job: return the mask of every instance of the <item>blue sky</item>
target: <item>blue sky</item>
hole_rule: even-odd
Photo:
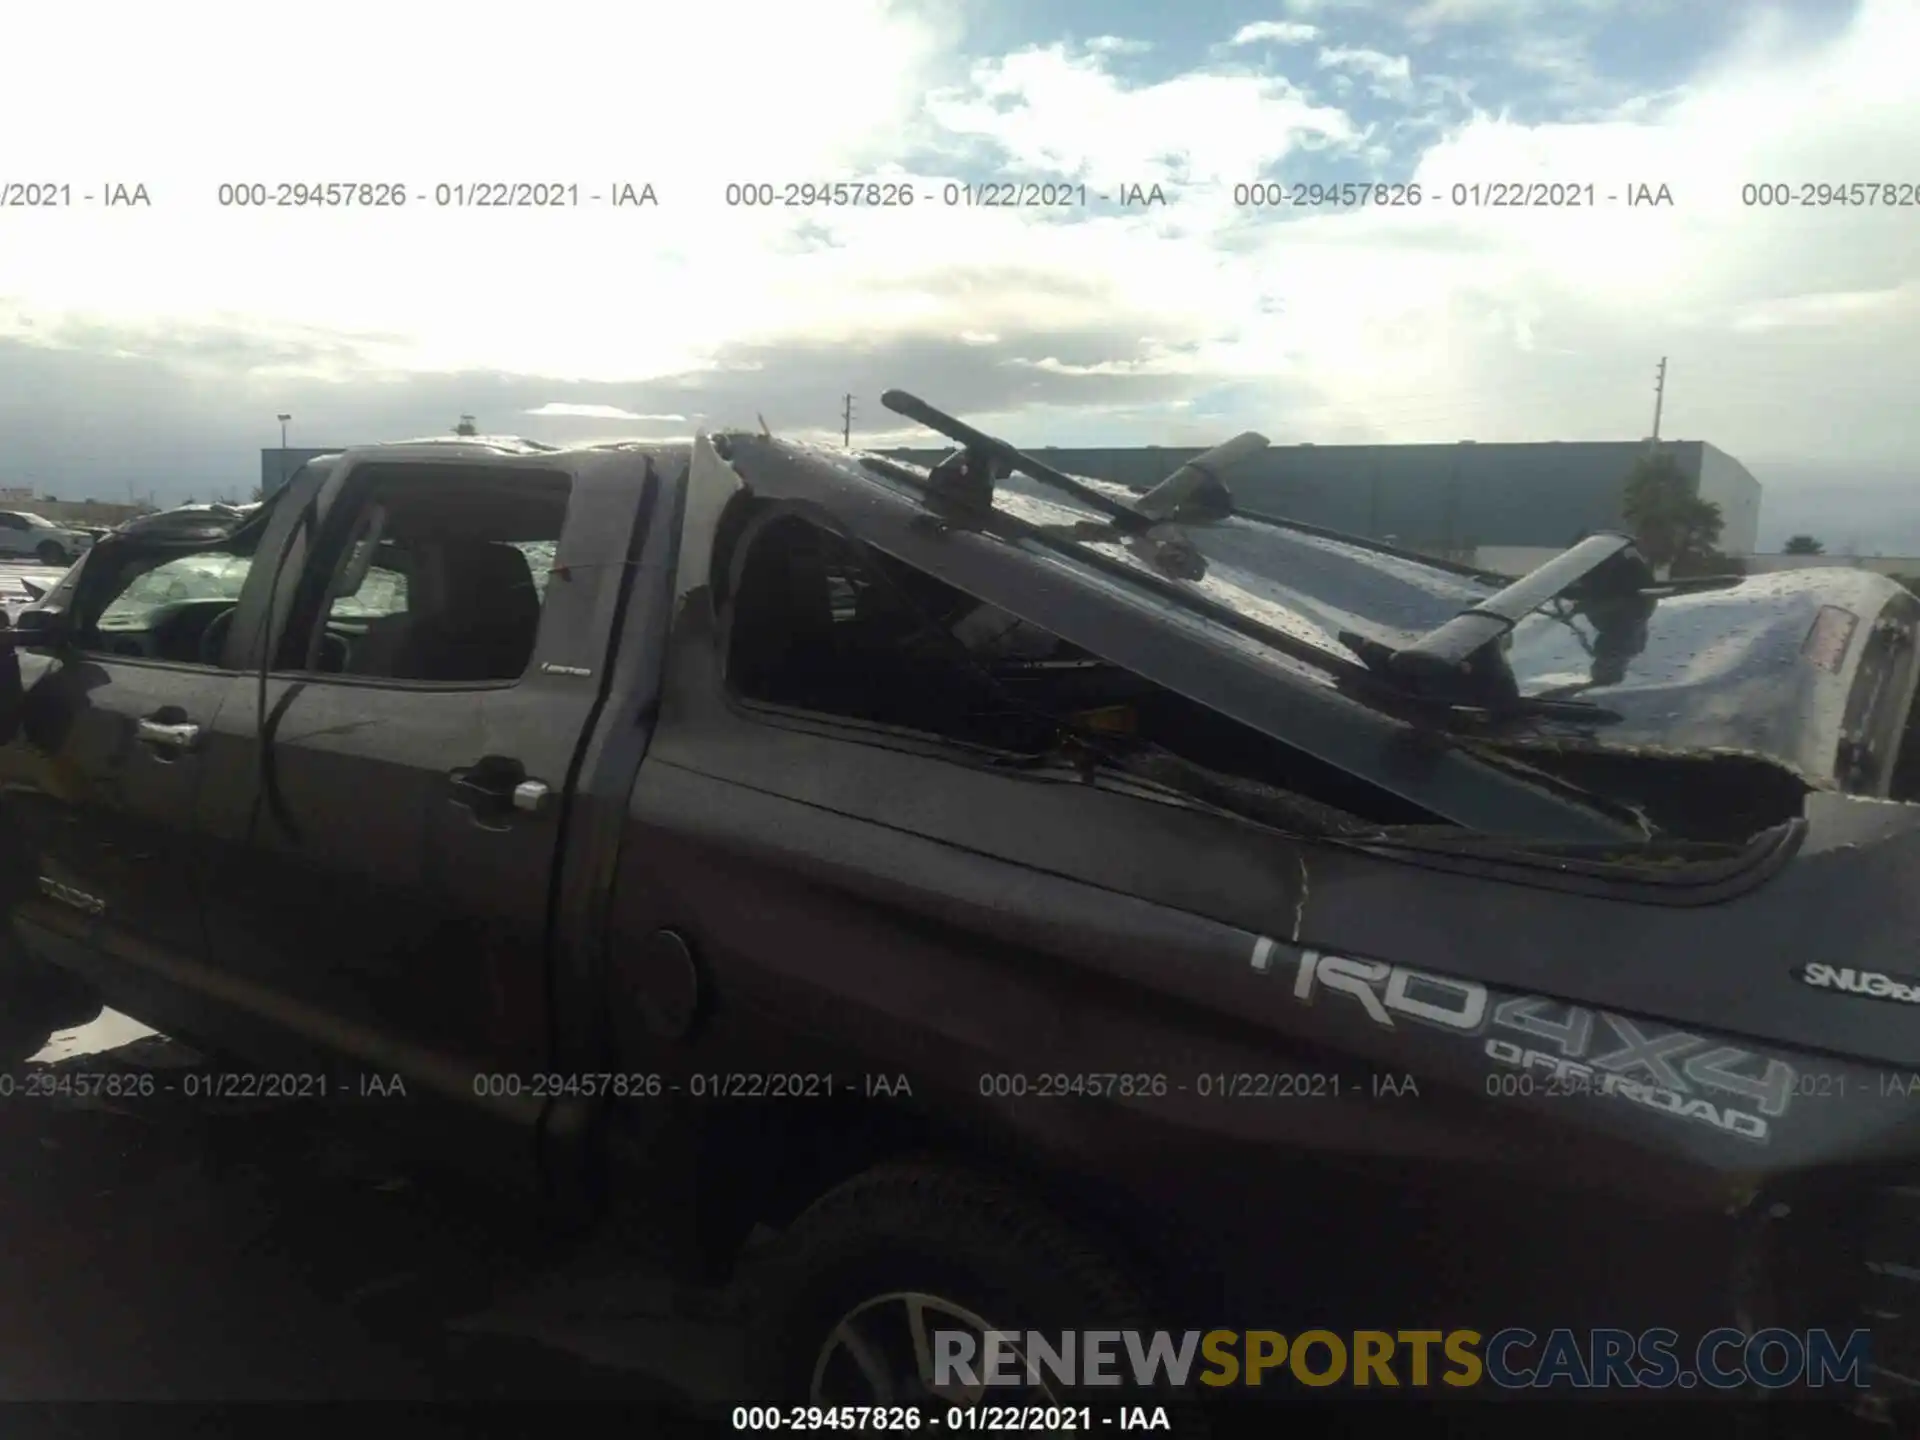
[[[1469,120],[1476,109],[1530,122],[1609,114],[1617,106],[1671,92],[1738,37],[1762,9],[1812,44],[1843,32],[1857,10],[1857,0],[1783,0],[1780,4],[1694,3],[1486,0],[1380,3],[1238,3],[1234,0],[1195,0],[1169,7],[1140,0],[1037,0],[1034,4],[985,8],[961,51],[976,63],[1038,45],[1083,49],[1118,40],[1108,67],[1132,85],[1151,85],[1226,61],[1290,79],[1303,88],[1333,94],[1359,125],[1399,137],[1393,161],[1378,168],[1389,178],[1415,158],[1434,131]],[[1331,159],[1300,178],[1352,178],[1353,166]],[[1403,91],[1368,80],[1403,69],[1410,81]]]
[[[1768,517],[1839,499],[1865,530],[1920,538],[1920,504],[1906,522],[1920,372],[1920,205],[1758,207],[1742,203],[1746,183],[1920,185],[1920,94],[1905,58],[1920,50],[1920,7],[1907,0],[1267,0],[1264,4],[822,0],[804,8],[719,0],[697,7],[334,2],[328,6],[73,0],[5,20],[15,53],[87,55],[84,97],[52,66],[26,70],[0,94],[0,127],[19,137],[0,182],[144,183],[150,207],[0,210],[0,484],[169,495],[245,484],[282,411],[309,444],[440,431],[460,412],[548,440],[768,421],[787,431],[832,434],[846,392],[865,440],[912,440],[876,404],[883,388],[905,387],[1029,443],[1195,443],[1254,427],[1283,442],[1633,438],[1646,430],[1655,363],[1670,358],[1664,432],[1720,444],[1769,484]],[[1165,187],[1165,209],[966,210],[939,205],[944,184],[999,179]],[[438,181],[653,183],[656,208],[475,209],[431,203]],[[218,203],[221,184],[392,180],[413,198],[402,209],[238,209]],[[729,208],[726,183],[872,180],[913,186],[911,209]],[[1417,183],[1421,207],[1236,207],[1235,184]],[[1601,203],[1576,210],[1451,205],[1452,186],[1517,182],[1593,188]],[[1642,183],[1673,198],[1660,208],[1606,201]]]

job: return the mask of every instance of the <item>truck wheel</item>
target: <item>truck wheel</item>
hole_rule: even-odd
[[[1153,1329],[1146,1300],[1115,1264],[1061,1220],[1006,1185],[973,1173],[933,1164],[892,1164],[873,1169],[828,1193],[797,1219],[756,1264],[748,1354],[756,1389],[768,1404],[842,1405],[875,1404],[1165,1405],[1178,1434],[1195,1434],[1200,1417],[1192,1398],[1167,1389],[1117,1385],[1075,1387],[1042,1368],[1037,1386],[983,1388],[937,1372],[933,1331],[971,1333],[977,1357],[983,1332]]]
[[[67,552],[59,543],[51,541],[41,542],[36,551],[36,555],[40,562],[49,566],[67,565],[68,561]]]
[[[79,979],[20,954],[12,944],[0,943],[0,1065],[17,1065],[39,1051],[54,1033],[89,1023],[102,1012],[100,999]]]

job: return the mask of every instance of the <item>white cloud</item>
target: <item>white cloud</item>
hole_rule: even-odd
[[[966,85],[936,92],[928,102],[928,114],[949,134],[993,142],[1007,152],[1013,173],[1084,179],[1101,188],[1130,183],[1211,183],[1255,178],[1262,165],[1284,157],[1306,143],[1349,144],[1358,136],[1351,119],[1337,108],[1317,104],[1284,77],[1234,73],[1190,73],[1153,85],[1126,86],[1116,80],[1097,57],[1074,54],[1059,45],[1028,50],[975,67]]]
[[[569,417],[616,420],[635,422],[685,424],[688,417],[678,414],[639,414],[615,405],[551,402],[524,412],[527,416],[548,417]]]
[[[1889,321],[1920,318],[1920,282],[1909,281],[1893,287],[1872,291],[1832,292],[1791,296],[1737,307],[1731,323],[1734,330],[1745,334],[1788,329],[1828,329],[1853,322],[1873,320]]]
[[[1293,15],[1312,16],[1336,15],[1343,12],[1367,11],[1389,1],[1387,0],[1281,0],[1279,8],[1286,13]]]
[[[969,397],[1034,443],[1260,428],[1280,439],[1586,438],[1641,433],[1657,358],[1671,356],[1665,432],[1706,437],[1742,456],[1828,454],[1905,460],[1920,363],[1915,207],[1747,207],[1743,182],[1920,181],[1920,98],[1905,60],[1920,44],[1912,0],[1868,0],[1844,32],[1817,45],[1763,25],[1670,97],[1583,122],[1523,124],[1489,113],[1443,131],[1396,173],[1425,187],[1427,204],[1256,225],[1232,204],[1232,186],[1312,157],[1320,172],[1357,177],[1384,138],[1308,87],[1237,62],[1144,85],[1119,80],[1107,62],[1127,48],[1037,46],[960,69],[945,12],[843,0],[788,11],[740,0],[643,15],[551,0],[535,25],[502,5],[337,6],[312,23],[203,4],[187,36],[181,10],[68,2],[13,19],[18,53],[89,53],[85,100],[51,70],[18,66],[0,98],[0,130],[35,136],[37,171],[53,180],[145,179],[153,210],[14,213],[0,243],[0,338],[162,355],[181,367],[388,377],[460,369],[541,377],[525,406],[572,393],[550,415],[711,411],[724,424],[764,409],[782,431],[827,426],[871,354],[903,368],[883,383]],[[657,209],[236,211],[214,203],[220,183],[388,178],[430,190],[436,180],[654,181]],[[1022,179],[1167,186],[1175,203],[1143,212],[945,207],[943,183],[988,163]],[[911,178],[913,206],[863,209],[728,208],[726,182]],[[1593,188],[1599,206],[1557,211],[1443,205],[1453,187],[1519,180]],[[1329,69],[1392,85],[1415,78],[1405,57],[1328,42]],[[1264,25],[1335,26],[1350,4],[1294,5]],[[1172,401],[1214,390],[1231,397],[1207,417],[1168,421]],[[1605,202],[1637,183],[1671,186],[1671,210]],[[255,338],[243,351],[213,337],[220,326]],[[101,54],[87,37],[112,31],[123,44]],[[867,398],[860,424],[891,424]],[[358,39],[377,12],[382,44]]]
[[[1394,56],[1372,49],[1356,47],[1326,47],[1319,51],[1315,61],[1320,68],[1352,72],[1368,78],[1379,93],[1400,97],[1410,92],[1412,71],[1409,56]]]
[[[1410,62],[1407,56],[1390,56],[1380,51],[1356,47],[1329,47],[1321,49],[1315,62],[1322,68],[1339,68],[1350,69],[1379,78],[1407,78],[1410,74]]]
[[[770,241],[790,216],[726,210],[727,182],[808,180],[874,172],[914,126],[925,88],[951,33],[882,0],[825,0],[800,12],[738,0],[683,7],[606,7],[552,0],[532,24],[524,7],[499,3],[337,4],[313,15],[210,2],[169,9],[81,0],[9,18],[13,53],[88,55],[84,95],[58,67],[24,67],[0,92],[0,134],[35,134],[31,172],[91,192],[105,179],[145,182],[152,210],[40,212],[6,237],[19,247],[0,271],[0,286],[39,310],[133,321],[233,315],[270,327],[308,324],[395,336],[394,345],[368,347],[376,364],[525,366],[555,374],[669,372],[691,364],[777,281],[765,273]],[[658,208],[484,209],[435,206],[436,187],[525,181],[607,195],[615,181],[655,184]],[[221,185],[400,181],[410,197],[400,209],[289,210],[222,207]],[[630,338],[645,316],[649,342],[636,363]],[[795,76],[861,78],[797,86]],[[760,270],[740,287],[723,277]]]
[[[1302,22],[1265,21],[1247,24],[1234,34],[1230,43],[1237,46],[1265,43],[1292,45],[1310,43],[1317,39],[1322,33],[1319,26]]]
[[[1551,17],[1557,22],[1612,13],[1639,13],[1644,15],[1675,8],[1682,0],[1423,0],[1409,8],[1401,8],[1401,15],[1408,27],[1417,31],[1432,31],[1452,26],[1497,25],[1516,29]]]
[[[1095,37],[1089,40],[1086,48],[1093,53],[1103,55],[1137,55],[1149,53],[1153,47],[1147,42],[1109,35]]]

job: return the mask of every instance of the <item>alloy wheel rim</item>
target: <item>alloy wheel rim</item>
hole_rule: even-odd
[[[995,1399],[1009,1403],[1050,1404],[1057,1398],[1048,1385],[1030,1372],[1027,1357],[1019,1347],[1009,1345],[1015,1369],[1027,1383],[989,1386],[982,1376],[967,1384],[957,1377],[945,1383],[938,1373],[933,1337],[940,1331],[963,1330],[973,1336],[975,1357],[983,1355],[985,1335],[1001,1330],[967,1308],[936,1294],[901,1290],[870,1298],[844,1314],[829,1332],[816,1357],[809,1388],[809,1402],[816,1405],[846,1404],[975,1406],[983,1402],[992,1388]]]

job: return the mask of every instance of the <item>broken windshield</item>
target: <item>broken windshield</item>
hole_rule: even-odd
[[[1134,576],[1154,593],[1226,613],[1302,658],[1324,657],[1333,671],[1363,666],[1397,698],[1419,691],[1397,661],[1432,658],[1435,638],[1466,623],[1487,683],[1441,687],[1432,706],[1405,717],[1520,742],[1600,746],[1622,753],[1742,757],[1773,762],[1808,784],[1884,784],[1885,777],[1851,778],[1835,769],[1844,730],[1861,704],[1844,640],[1811,649],[1813,636],[1853,634],[1857,616],[1910,614],[1913,603],[1891,581],[1862,570],[1822,569],[1674,587],[1659,584],[1643,566],[1593,587],[1559,583],[1582,569],[1578,552],[1626,542],[1596,537],[1517,582],[1278,520],[1242,514],[1213,515],[1129,530],[1106,508],[1038,478],[1015,473],[995,481],[992,510],[1031,529],[1033,545],[1093,558],[1110,577]],[[1072,478],[1105,501],[1132,506],[1142,492],[1085,477]],[[1893,679],[1880,684],[1890,714],[1905,712]],[[1559,770],[1564,758],[1530,747],[1532,762]],[[1619,792],[1611,776],[1599,788]]]
[[[1529,767],[1561,768],[1540,746],[1601,746],[1622,753],[1736,754],[1777,764],[1805,783],[1884,784],[1879,749],[1841,738],[1852,710],[1868,704],[1904,714],[1900,677],[1868,680],[1876,689],[1861,699],[1841,641],[1819,650],[1827,663],[1804,663],[1801,639],[1913,604],[1883,577],[1708,581],[1675,587],[1659,581],[1627,535],[1595,532],[1517,578],[1499,576],[1358,537],[1239,510],[1223,474],[1268,444],[1257,432],[1236,435],[1145,490],[1060,471],[897,389],[882,396],[887,407],[942,434],[961,447],[929,470],[868,460],[917,486],[934,511],[996,532],[1079,585],[1128,588],[1136,601],[1162,600],[1164,622],[1239,648],[1262,646],[1266,661],[1317,669],[1348,697],[1403,721],[1470,734],[1503,748],[1479,752],[1498,764],[1519,761],[1506,745],[1526,746]]]
[[[101,614],[99,623],[110,628],[129,622],[143,622],[156,608],[187,600],[229,599],[237,602],[253,558],[226,554],[196,554],[158,564],[131,582]]]
[[[1637,845],[1654,836],[1717,843],[1746,837],[1794,812],[1814,769],[1797,763],[1822,745],[1823,715],[1786,716],[1764,753],[1737,746],[1776,779],[1761,817],[1697,802],[1701,782],[1655,768],[1647,757],[1661,750],[1698,767],[1727,746],[1714,740],[1715,695],[1623,695],[1617,684],[1598,703],[1567,689],[1636,660],[1667,653],[1666,634],[1647,616],[1664,603],[1681,612],[1688,594],[1652,581],[1625,535],[1595,534],[1516,580],[1286,521],[1220,512],[1218,494],[1151,515],[1140,490],[1071,476],[1014,474],[982,445],[930,468],[765,436],[726,435],[713,462],[772,505],[839,493],[850,534],[975,600],[975,613],[936,626],[1006,683],[1064,664],[1121,671],[1228,721],[1288,756],[1281,788],[1298,791],[1303,763],[1463,830],[1561,844]],[[820,608],[859,616],[861,606],[822,580]],[[1059,658],[1029,654],[1041,629],[1079,653]],[[1450,733],[1451,743],[1413,751],[1407,726]],[[1575,766],[1569,757],[1597,749],[1632,772]],[[1076,737],[1084,728],[1050,703],[1040,707]],[[1714,775],[1753,789],[1754,776],[1719,765]],[[1194,751],[1196,764],[1223,766],[1211,741]],[[1522,654],[1524,689],[1515,694],[1508,658]],[[1772,640],[1752,661],[1776,667],[1780,646]],[[1599,663],[1568,665],[1584,639]],[[1792,700],[1777,682],[1740,688]],[[1336,807],[1369,817],[1383,812],[1372,802]],[[1753,581],[1736,598],[1752,608],[1762,587]],[[836,489],[857,479],[891,494]],[[1178,492],[1166,481],[1144,495]]]

